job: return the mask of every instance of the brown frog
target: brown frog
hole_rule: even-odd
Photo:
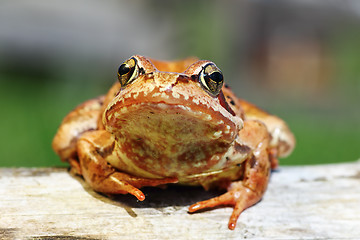
[[[52,145],[55,151],[63,161],[69,162],[74,172],[83,176],[87,183],[96,191],[106,194],[131,194],[141,201],[145,200],[145,196],[140,189],[145,186],[156,186],[171,183],[190,185],[202,185],[205,189],[216,188],[224,189],[228,192],[214,198],[196,203],[189,207],[189,212],[226,205],[234,208],[227,227],[234,229],[238,218],[242,211],[256,203],[261,199],[267,187],[271,168],[275,168],[278,163],[277,158],[287,156],[293,150],[295,143],[294,137],[284,121],[235,96],[225,84],[222,72],[213,62],[191,58],[173,62],[159,61],[136,55],[123,62],[118,71],[118,82],[114,84],[106,95],[87,101],[76,108],[66,116],[59,128]]]

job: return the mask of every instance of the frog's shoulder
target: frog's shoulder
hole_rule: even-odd
[[[79,105],[68,114],[63,120],[52,142],[52,146],[56,153],[65,161],[76,154],[76,142],[80,135],[85,132],[94,130],[98,128],[98,124],[99,118],[103,105],[104,99],[104,95],[96,98],[88,100],[83,103]]]

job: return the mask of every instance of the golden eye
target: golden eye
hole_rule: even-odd
[[[139,68],[137,64],[137,60],[134,57],[127,60],[121,65],[120,66],[118,70],[118,78],[122,88],[123,87],[124,87],[130,83],[139,76]]]
[[[223,75],[219,68],[214,64],[212,63],[208,63],[210,64],[205,65],[200,73],[200,74],[199,78],[202,85],[212,96],[216,96],[219,94],[224,82],[223,77]]]

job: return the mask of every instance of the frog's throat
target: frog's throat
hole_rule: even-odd
[[[119,106],[113,111],[109,111],[106,117],[107,123],[105,129],[114,135],[118,144],[119,151],[124,161],[130,161],[139,168],[147,171],[156,175],[165,175],[174,176],[196,174],[209,170],[219,162],[232,144],[238,133],[238,127],[235,122],[230,121],[226,118],[222,118],[218,115],[207,112],[192,109],[188,106],[178,105],[170,105],[162,103],[140,103],[127,106]]]
[[[211,187],[211,183],[223,179],[228,179],[235,180],[240,178],[243,171],[242,163],[248,158],[251,153],[250,148],[245,148],[244,151],[236,151],[237,140],[231,144],[231,145],[225,154],[221,155],[216,155],[212,157],[217,163],[212,165],[208,165],[207,168],[199,168],[192,161],[191,164],[190,170],[186,171],[186,168],[189,162],[178,162],[175,160],[167,163],[167,166],[173,168],[164,169],[158,172],[154,171],[160,163],[155,159],[146,167],[137,164],[137,161],[134,161],[134,156],[130,156],[117,145],[116,148],[116,158],[110,158],[106,160],[114,167],[124,172],[126,172],[134,176],[159,179],[166,177],[177,177],[180,184],[189,185],[201,185],[207,189]]]

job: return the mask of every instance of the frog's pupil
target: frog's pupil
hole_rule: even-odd
[[[209,77],[218,84],[222,82],[223,80],[223,75],[219,72],[213,72]]]
[[[120,75],[124,75],[130,72],[130,69],[127,64],[123,63],[125,64],[122,64],[119,68],[118,72]]]

